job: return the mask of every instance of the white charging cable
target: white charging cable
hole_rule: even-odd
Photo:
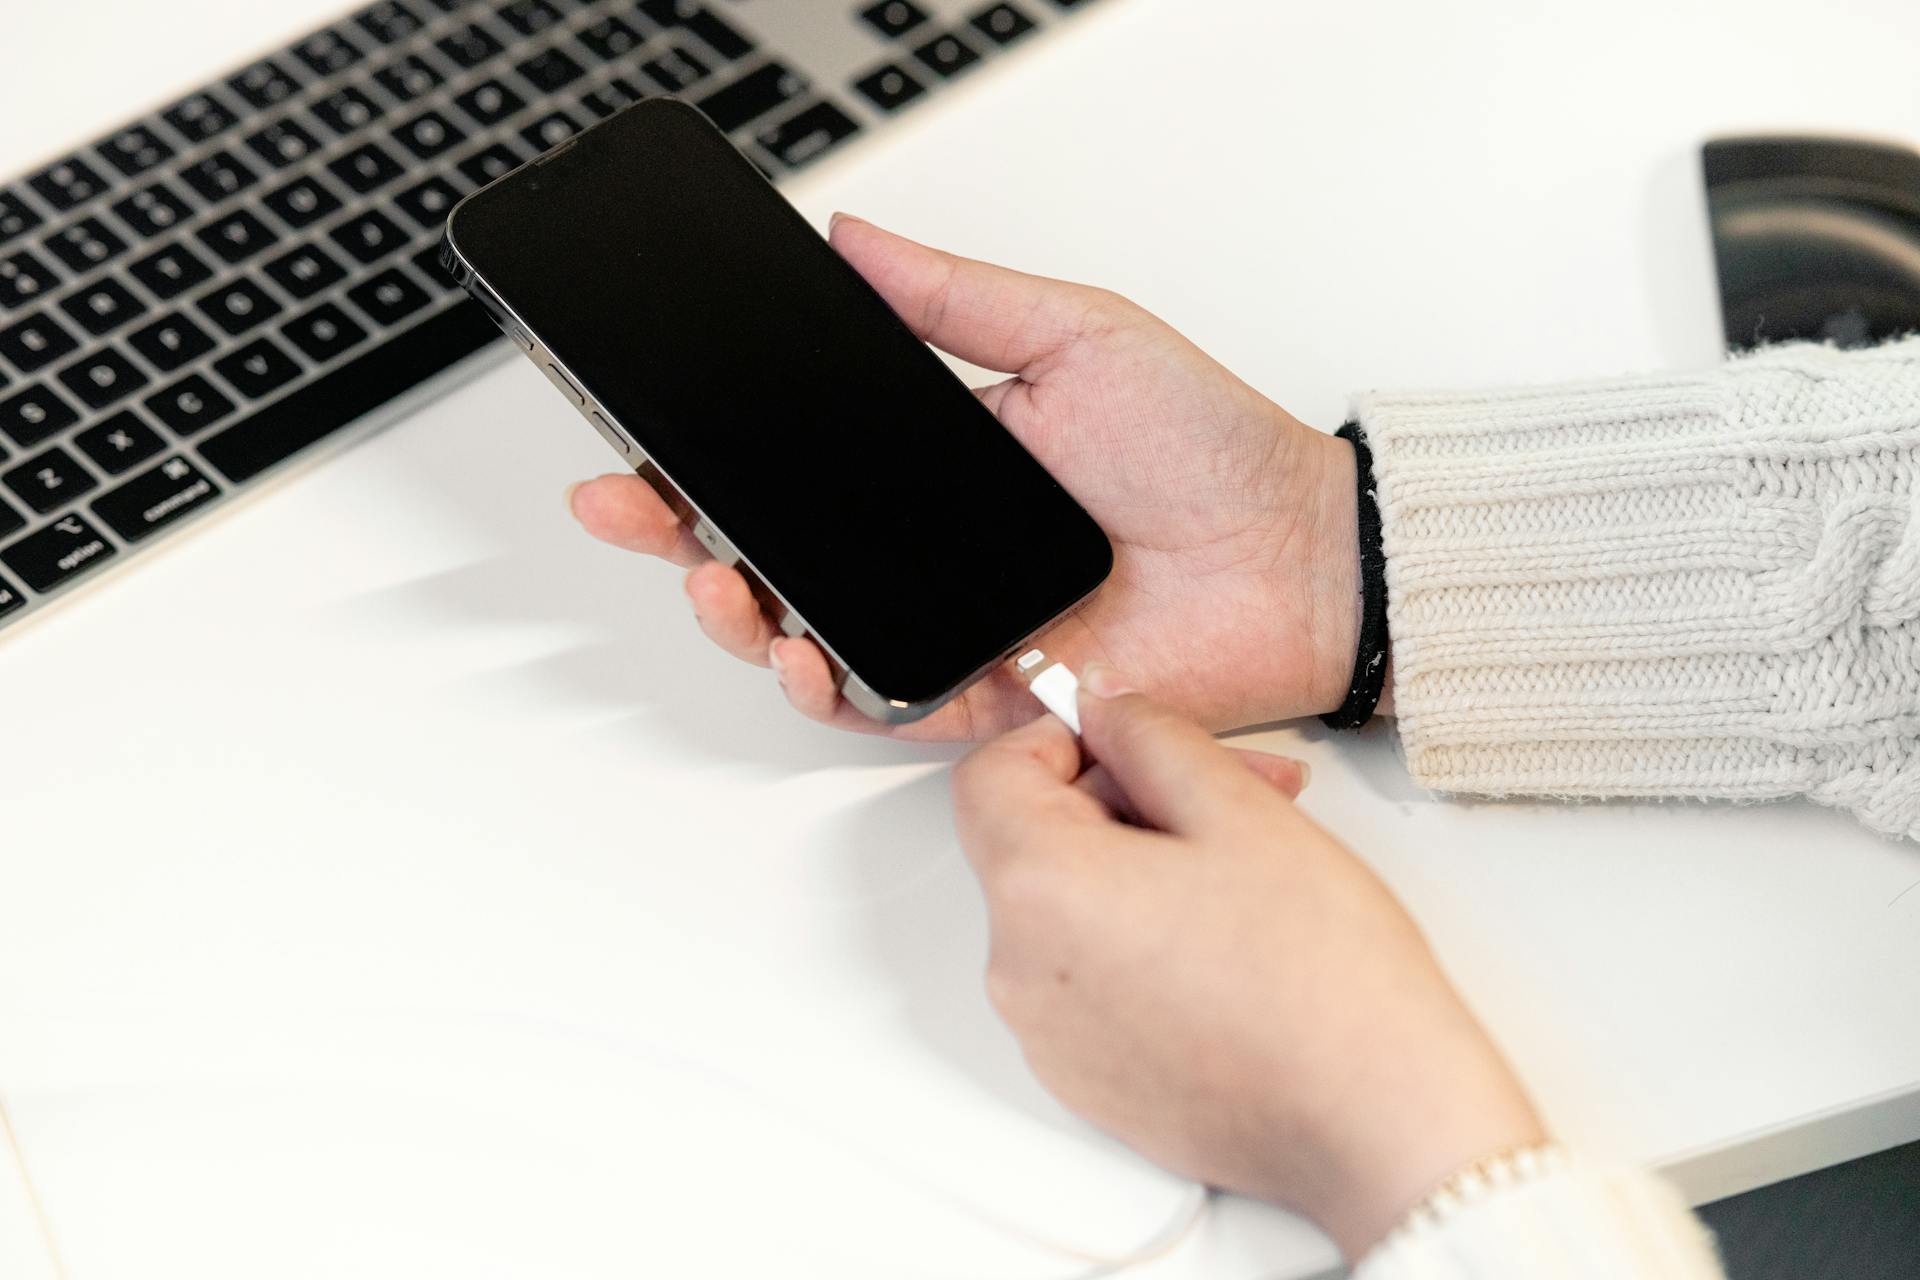
[[[1029,692],[1078,736],[1081,730],[1078,709],[1078,692],[1081,684],[1074,672],[1062,663],[1049,659],[1041,649],[1034,648],[1019,657],[1015,663],[1017,672],[1028,681]]]

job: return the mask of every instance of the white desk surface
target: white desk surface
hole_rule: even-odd
[[[0,1088],[73,1277],[802,1275],[1055,1277],[1078,1269],[961,1209],[1088,1248],[1125,1250],[1167,1219],[1180,1189],[1064,1116],[1037,1090],[980,995],[983,911],[950,835],[943,769],[957,753],[839,737],[787,715],[770,682],[707,649],[684,613],[674,572],[587,543],[561,510],[561,487],[614,461],[531,369],[509,363],[0,643]],[[1718,346],[1695,146],[1707,133],[1794,125],[1920,137],[1911,72],[1920,14],[1910,1],[1443,5],[1104,0],[1081,23],[790,189],[811,216],[844,206],[944,246],[1130,291],[1310,421],[1333,426],[1352,388],[1543,379],[1712,362]],[[1386,732],[1351,740],[1286,729],[1264,739],[1314,763],[1308,807],[1372,860],[1406,900],[1564,1134],[1612,1154],[1669,1164],[1701,1199],[1920,1135],[1920,854],[1805,806],[1439,804],[1408,785]],[[329,0],[94,0],[10,11],[0,167],[14,172],[330,14]],[[1284,1213],[1230,1201],[1152,1276],[1299,1277],[1333,1265],[1330,1246]],[[0,1176],[0,1257],[33,1258],[22,1191]]]

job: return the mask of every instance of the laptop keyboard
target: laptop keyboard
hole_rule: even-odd
[[[455,200],[642,97],[670,93],[698,104],[775,180],[866,134],[1084,4],[1077,0],[945,4],[934,0],[736,0],[727,6],[674,0],[386,0],[362,9],[0,189],[0,628],[167,536],[326,439],[371,428],[476,366],[469,358],[499,342],[498,330],[445,276],[435,257],[443,221]]]

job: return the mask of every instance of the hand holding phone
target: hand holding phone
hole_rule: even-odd
[[[1351,448],[1295,420],[1156,317],[1111,292],[1023,273],[945,253],[848,216],[835,221],[830,244],[924,340],[971,363],[1015,375],[977,393],[997,417],[1098,520],[1115,542],[1117,571],[1092,599],[1036,642],[1077,669],[1096,659],[1125,665],[1145,689],[1217,729],[1331,710],[1345,693],[1355,653],[1357,551]],[[575,489],[571,507],[588,532],[614,545],[682,564],[699,623],[715,643],[750,664],[769,666],[770,641],[780,655],[782,689],[800,713],[857,733],[880,728],[839,697],[827,660],[806,640],[783,637],[735,570],[710,558],[648,486],[629,475],[593,479]],[[929,741],[985,738],[1031,720],[1038,711],[1021,680],[996,671],[928,718],[889,732]]]

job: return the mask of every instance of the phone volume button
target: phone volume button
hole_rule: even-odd
[[[625,457],[632,458],[636,452],[635,448],[604,414],[596,409],[588,411],[589,420],[599,433]]]
[[[576,405],[583,406],[587,403],[583,393],[566,374],[550,362],[545,364],[545,371],[553,382],[574,399]]]

